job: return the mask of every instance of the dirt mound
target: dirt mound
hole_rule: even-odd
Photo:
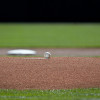
[[[24,57],[0,57],[0,88],[3,89],[66,89],[71,88],[69,89],[76,88],[85,88],[100,87],[100,58],[78,57],[53,57],[50,59],[49,60],[45,59],[37,59],[37,56],[36,59],[32,59],[31,57],[27,59]]]

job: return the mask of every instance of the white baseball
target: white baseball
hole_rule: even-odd
[[[45,52],[44,55],[45,58],[48,59],[50,58],[51,53],[49,52]]]

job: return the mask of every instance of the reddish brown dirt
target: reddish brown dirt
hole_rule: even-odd
[[[0,88],[3,89],[62,89],[83,88],[87,88],[100,87],[100,58],[78,57],[53,57],[50,59],[49,60],[45,59],[24,59],[24,57],[0,57]]]

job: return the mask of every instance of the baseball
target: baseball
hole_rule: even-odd
[[[45,52],[44,55],[45,58],[48,59],[49,59],[51,55],[50,52]]]

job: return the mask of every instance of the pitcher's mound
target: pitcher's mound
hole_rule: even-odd
[[[30,57],[32,59],[25,59],[25,57],[0,57],[0,88],[3,89],[66,89],[71,88],[69,89],[76,88],[87,88],[100,87],[100,58],[79,57],[54,57],[50,59],[33,59]]]

